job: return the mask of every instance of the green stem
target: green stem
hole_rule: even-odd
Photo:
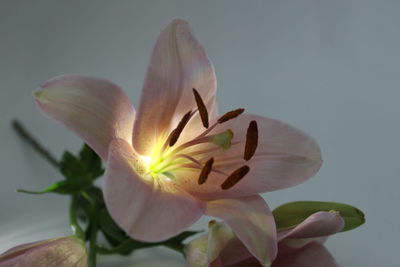
[[[146,248],[156,246],[162,245],[163,243],[164,242],[150,243],[142,242],[131,239],[127,239],[114,248],[110,249],[98,246],[98,253],[101,254],[114,254],[123,253],[129,250],[130,251],[138,249]]]
[[[76,213],[77,209],[77,197],[76,195],[72,195],[71,198],[71,200],[69,212],[69,219],[70,225],[74,234],[79,238],[83,240],[85,239],[85,235],[83,230],[79,224],[78,221]]]
[[[30,144],[33,149],[37,152],[45,159],[54,167],[58,169],[59,167],[59,163],[57,159],[46,149],[28,132],[18,120],[13,120],[12,122],[12,126],[19,136],[28,143]]]
[[[92,210],[93,214],[91,220],[90,231],[89,250],[88,263],[88,267],[96,267],[96,263],[97,245],[97,236],[98,226],[98,222],[97,217],[98,219],[97,207],[93,206],[92,206]]]
[[[177,244],[179,243],[165,243],[163,244],[166,248],[167,247],[178,252],[179,252],[179,253],[184,255],[184,245],[181,243]]]
[[[82,191],[80,192],[82,197],[89,202],[90,206],[94,209],[96,208],[96,203],[94,199],[93,201],[93,199],[86,191]]]
[[[104,247],[98,246],[97,251],[100,254],[106,255],[111,254],[118,254],[139,249],[153,247],[162,245],[178,252],[182,254],[184,254],[184,245],[180,243],[165,242],[148,243],[135,240],[131,239],[127,239],[121,243],[116,247],[109,249]]]

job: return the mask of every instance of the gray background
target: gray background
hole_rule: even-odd
[[[244,106],[248,111],[283,120],[306,131],[316,138],[322,149],[324,161],[323,167],[315,177],[300,186],[264,195],[271,207],[293,200],[320,200],[344,202],[357,206],[366,213],[367,223],[359,229],[332,237],[326,245],[343,266],[398,266],[399,180],[400,167],[399,146],[400,128],[399,124],[400,44],[400,1],[368,0],[238,1],[32,1],[4,0],[0,2],[0,136],[1,140],[0,157],[0,249],[26,241],[68,231],[65,221],[68,198],[56,195],[34,196],[15,193],[16,188],[40,189],[62,177],[16,137],[10,127],[10,120],[17,117],[58,156],[66,149],[75,151],[81,146],[81,140],[57,124],[43,117],[35,108],[30,92],[44,81],[58,74],[77,73],[102,77],[115,82],[126,89],[133,102],[137,104],[151,49],[160,30],[174,17],[180,17],[188,20],[214,63],[218,80],[218,98],[221,111]],[[184,265],[179,255],[163,249],[140,252],[136,266],[157,266],[157,258],[167,257],[171,267]],[[207,220],[203,218],[194,228],[203,228]]]

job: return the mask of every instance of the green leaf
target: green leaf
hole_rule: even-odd
[[[306,201],[298,201],[284,204],[275,209],[273,213],[276,223],[277,229],[281,230],[293,228],[299,224],[312,214],[319,211],[337,211],[343,218],[345,222],[345,226],[342,230],[342,232],[354,229],[365,223],[364,213],[358,209],[350,205],[340,203],[330,202]]]
[[[87,180],[64,180],[53,184],[50,186],[40,191],[33,191],[25,190],[21,189],[17,190],[19,192],[33,194],[57,193],[60,194],[72,194],[82,190],[91,185],[91,182]]]

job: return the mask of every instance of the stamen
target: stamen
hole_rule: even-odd
[[[171,133],[169,140],[169,146],[173,146],[177,141],[184,128],[190,119],[192,115],[192,111],[189,111],[183,116],[181,120],[177,126]]]
[[[188,155],[184,154],[178,154],[174,156],[177,158],[184,158],[190,161],[191,161],[197,165],[201,167],[202,167],[202,165],[199,161],[192,157]]]
[[[257,148],[258,142],[258,129],[257,122],[254,120],[252,120],[249,124],[247,131],[246,137],[246,141],[244,153],[244,159],[247,161],[251,159],[255,152]]]
[[[218,124],[218,122],[216,122],[213,124],[202,133],[195,138],[196,139],[201,138],[205,136],[213,130]]]
[[[221,188],[224,190],[230,189],[231,188],[236,184],[249,172],[250,168],[246,165],[243,166],[236,170],[231,174],[229,176],[221,185]]]
[[[204,127],[207,128],[209,127],[209,123],[208,112],[206,107],[200,95],[197,90],[193,88],[193,92],[200,116]]]
[[[245,109],[241,108],[234,110],[226,113],[218,119],[218,123],[223,123],[236,117],[243,113]]]
[[[209,175],[212,170],[212,166],[214,162],[214,159],[212,158],[210,158],[205,164],[201,171],[198,181],[199,186],[200,185],[205,183]]]

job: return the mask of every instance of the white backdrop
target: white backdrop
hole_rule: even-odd
[[[62,177],[16,137],[10,126],[11,119],[18,118],[58,156],[66,149],[75,151],[81,146],[81,140],[57,124],[45,118],[36,110],[30,92],[48,78],[65,73],[78,73],[106,78],[125,88],[135,104],[138,100],[151,49],[160,30],[174,17],[182,17],[190,22],[198,39],[202,42],[215,66],[218,80],[218,99],[221,112],[240,106],[251,112],[283,120],[309,133],[316,138],[322,149],[324,161],[323,167],[315,177],[300,186],[264,195],[271,207],[293,200],[319,200],[345,202],[357,206],[366,213],[367,223],[359,229],[332,237],[326,244],[339,263],[345,266],[398,266],[398,239],[400,170],[399,157],[400,120],[399,116],[400,48],[400,2],[380,0],[227,1],[69,1],[39,0],[34,1],[4,0],[0,2],[0,171],[0,250],[22,241],[29,241],[68,231],[66,221],[60,224],[66,217],[68,198],[56,195],[33,196],[16,193],[17,188],[40,189]],[[171,266],[183,266],[180,256],[162,248],[140,252],[138,266],[157,266],[157,259],[168,258]],[[199,229],[206,226],[205,218],[192,227]]]

